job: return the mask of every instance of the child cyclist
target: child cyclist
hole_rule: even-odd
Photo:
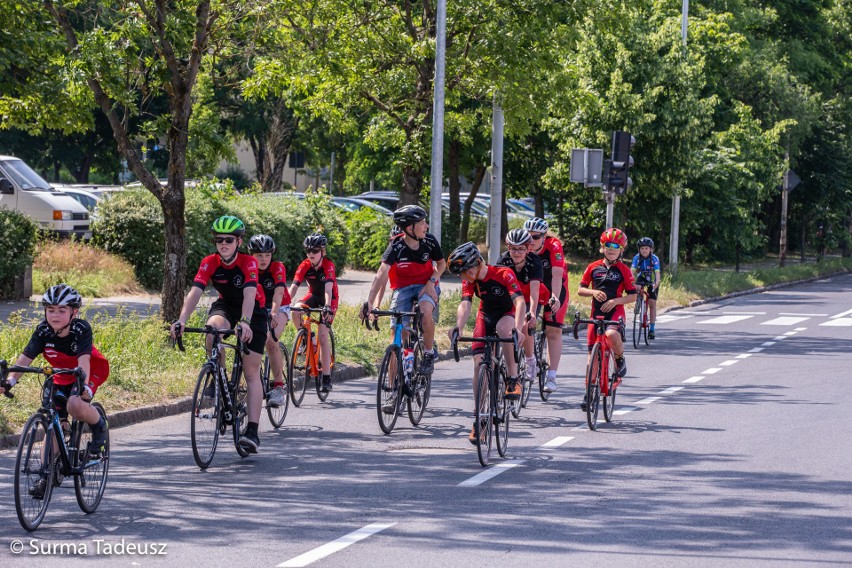
[[[523,294],[513,271],[509,268],[486,265],[475,243],[467,242],[453,251],[448,258],[448,268],[452,274],[460,275],[462,279],[462,298],[457,311],[456,326],[448,334],[452,342],[464,327],[470,315],[473,295],[477,296],[481,299],[473,334],[476,337],[498,336],[502,338],[509,338],[514,328],[522,338],[526,312]],[[503,344],[506,365],[509,375],[504,396],[508,399],[520,399],[521,391],[517,375],[517,365],[514,359],[512,344]],[[484,348],[484,343],[476,342],[471,345],[474,359],[473,385],[475,390],[476,379]],[[474,424],[469,437],[470,443],[476,443],[476,424]]]
[[[636,286],[648,287],[648,303],[650,315],[650,328],[648,334],[648,339],[655,339],[656,306],[661,276],[659,258],[653,253],[654,241],[648,237],[641,237],[636,244],[640,252],[634,256],[631,266],[631,270],[634,277]]]
[[[331,371],[331,352],[329,332],[338,305],[339,295],[337,286],[335,265],[326,257],[327,237],[319,233],[314,233],[306,237],[303,242],[306,258],[297,268],[288,294],[293,297],[303,282],[308,281],[309,293],[297,302],[298,307],[322,308],[325,312],[318,327],[322,372],[321,390],[325,392],[332,390]],[[299,330],[302,326],[302,318],[296,317],[293,322]]]
[[[249,241],[249,252],[257,259],[258,269],[258,281],[260,286],[264,291],[265,303],[264,307],[270,315],[271,330],[267,334],[265,347],[269,357],[273,380],[273,389],[267,402],[270,407],[284,406],[286,402],[284,398],[287,394],[285,388],[283,374],[285,364],[282,353],[276,344],[289,320],[291,298],[286,286],[286,269],[283,263],[278,261],[272,261],[272,256],[277,248],[271,236],[263,234],[259,234],[251,237]]]
[[[627,234],[616,228],[609,228],[600,235],[601,252],[605,257],[588,265],[582,277],[578,292],[580,296],[592,298],[591,319],[601,316],[608,320],[624,320],[625,316],[624,305],[635,302],[636,292],[632,275],[627,266],[620,260],[627,243]],[[616,373],[623,378],[627,371],[623,342],[620,330],[615,326],[610,326],[606,333],[610,347],[615,355]],[[590,353],[596,339],[595,328],[590,323],[587,334]],[[587,401],[585,396],[581,408],[585,413]]]
[[[77,317],[83,300],[78,292],[66,284],[58,284],[48,289],[41,298],[45,313],[44,320],[37,325],[29,341],[14,364],[27,367],[38,355],[42,355],[51,366],[59,368],[69,368],[80,367],[84,373],[83,393],[75,390],[76,379],[74,375],[58,374],[53,377],[55,389],[54,402],[64,427],[69,415],[90,425],[92,437],[88,450],[90,460],[99,458],[104,446],[107,424],[96,408],[89,403],[100,386],[107,380],[109,373],[109,363],[93,344],[92,328],[88,322]],[[33,487],[33,496],[40,499],[45,489],[44,479]],[[22,374],[11,372],[8,378],[8,387],[10,390]]]
[[[250,352],[242,357],[244,374],[248,387],[248,425],[239,442],[248,452],[257,453],[259,446],[258,427],[263,397],[262,386],[260,380],[260,366],[266,340],[268,327],[263,288],[258,286],[258,264],[253,256],[239,252],[245,232],[245,225],[239,218],[231,216],[222,216],[215,220],[211,228],[217,252],[204,258],[194,279],[192,287],[186,296],[180,316],[171,326],[171,334],[173,338],[179,335],[198,303],[206,287],[211,281],[219,296],[209,309],[207,324],[219,329],[234,329],[239,331],[242,341]],[[212,337],[207,337],[208,352],[212,344]]]
[[[498,266],[506,266],[513,270],[525,299],[527,310],[526,320],[532,324],[532,332],[528,324],[524,326],[523,342],[526,359],[526,371],[527,379],[532,380],[536,373],[534,351],[534,332],[539,305],[546,303],[550,296],[550,292],[542,282],[543,276],[543,268],[540,256],[529,251],[532,239],[528,231],[524,229],[515,229],[508,232],[505,239],[507,250],[498,261]]]

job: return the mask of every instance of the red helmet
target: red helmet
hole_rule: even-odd
[[[619,229],[615,228],[609,228],[601,234],[600,243],[603,247],[608,243],[616,243],[622,248],[626,247],[628,239],[625,233]]]

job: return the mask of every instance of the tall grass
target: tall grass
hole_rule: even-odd
[[[75,288],[85,297],[102,297],[143,292],[142,287],[137,283],[132,266],[120,257],[84,243],[71,240],[57,242],[46,240],[39,244],[33,266],[33,291],[40,294],[50,286],[64,282]]]

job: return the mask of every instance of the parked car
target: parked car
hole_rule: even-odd
[[[91,213],[97,205],[100,197],[89,191],[81,188],[67,185],[57,185],[55,188],[70,196],[81,204]]]
[[[393,214],[393,211],[382,205],[374,203],[373,202],[355,197],[332,197],[331,202],[345,210],[350,211],[356,211],[366,207],[382,214],[390,216]]]

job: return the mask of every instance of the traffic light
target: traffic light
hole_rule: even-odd
[[[614,131],[612,137],[612,145],[611,154],[612,158],[608,163],[607,173],[608,177],[607,185],[609,190],[619,195],[624,195],[632,185],[632,181],[629,176],[629,170],[634,164],[633,158],[630,154],[630,150],[635,143],[635,139],[630,133],[623,131]]]

